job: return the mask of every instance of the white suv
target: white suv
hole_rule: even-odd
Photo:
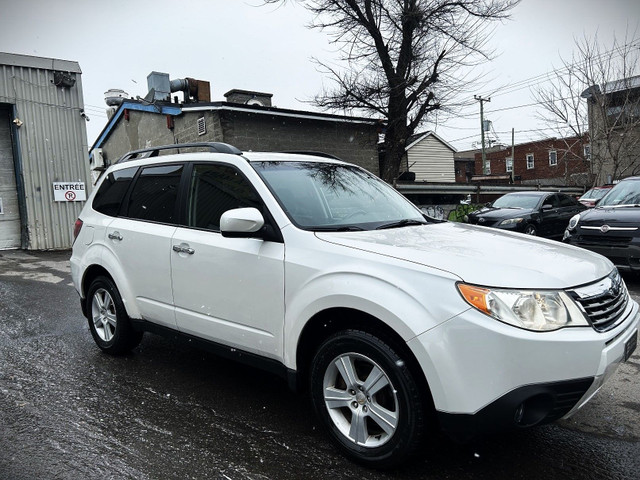
[[[532,426],[568,416],[585,404],[636,346],[639,313],[615,267],[602,256],[556,242],[503,231],[429,219],[391,187],[359,167],[318,155],[242,152],[226,144],[207,144],[210,152],[158,155],[169,147],[129,153],[105,172],[77,221],[71,266],[74,283],[96,344],[107,353],[118,354],[136,347],[145,331],[185,337],[230,358],[251,363],[286,377],[293,388],[307,388],[320,421],[338,446],[353,459],[371,466],[393,466],[418,450],[430,430],[439,427],[460,441],[491,430]]]

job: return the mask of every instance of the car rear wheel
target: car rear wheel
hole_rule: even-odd
[[[311,397],[316,414],[338,447],[353,460],[371,467],[388,467],[399,464],[416,451],[422,442],[425,426],[425,413],[418,386],[404,359],[386,343],[371,334],[361,331],[350,330],[334,334],[320,346],[312,362],[310,380]]]
[[[95,342],[104,352],[115,355],[125,353],[136,347],[141,341],[143,333],[133,329],[127,315],[120,295],[117,288],[109,277],[100,276],[93,281],[89,288],[87,298],[87,315],[90,329]]]
[[[537,230],[535,226],[536,225],[530,224],[526,226],[524,232],[525,234],[530,235],[536,236],[537,234]]]

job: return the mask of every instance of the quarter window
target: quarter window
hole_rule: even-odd
[[[533,169],[534,167],[534,154],[527,154],[526,157],[527,165],[527,169]]]
[[[167,165],[150,167],[143,169],[134,186],[130,197],[127,217],[132,218],[170,224],[175,222],[177,196],[183,167],[182,165]]]
[[[261,208],[260,198],[251,185],[236,169],[225,165],[195,165],[191,179],[188,212],[188,226],[198,228],[219,231],[221,215],[228,210],[236,208],[252,207]]]
[[[113,171],[105,178],[97,191],[92,204],[93,209],[103,214],[111,216],[117,216],[123,199],[127,192],[138,168],[136,167]]]

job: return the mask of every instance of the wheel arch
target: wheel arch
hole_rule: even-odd
[[[332,335],[341,331],[352,330],[359,330],[372,334],[387,344],[406,360],[409,369],[418,383],[426,401],[426,405],[431,411],[435,410],[433,400],[427,379],[417,359],[404,339],[391,327],[379,319],[367,313],[356,309],[343,307],[332,307],[317,313],[306,323],[299,337],[296,352],[296,366],[294,387],[299,391],[307,389],[310,368],[313,357],[322,343]]]
[[[116,286],[122,299],[127,315],[131,318],[141,318],[135,304],[134,297],[130,294],[131,291],[124,275],[118,273],[117,269],[112,268],[111,262],[105,261],[105,256],[102,257],[102,265],[96,264],[92,264],[86,268],[81,283],[81,298],[85,299],[89,288],[92,282],[99,276],[107,276]],[[82,303],[83,312],[86,317],[86,306],[84,300]]]

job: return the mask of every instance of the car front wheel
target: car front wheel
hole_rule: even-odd
[[[528,235],[533,235],[533,236],[537,235],[537,231],[535,226],[532,224],[530,224],[525,227],[524,233]]]
[[[143,334],[133,329],[129,320],[120,295],[116,286],[110,278],[102,276],[96,278],[89,287],[87,298],[87,313],[90,329],[95,342],[104,352],[115,355],[125,353],[134,348],[140,343]]]
[[[390,346],[378,338],[364,331],[349,330],[333,335],[320,346],[312,362],[310,380],[311,397],[316,414],[339,448],[354,460],[371,467],[388,467],[399,464],[416,451],[422,442],[425,426],[425,414],[419,388],[404,359]]]

